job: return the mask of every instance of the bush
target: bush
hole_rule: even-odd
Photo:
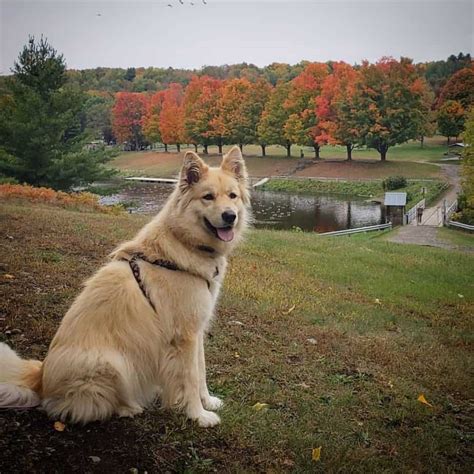
[[[389,177],[383,181],[383,187],[385,191],[387,191],[399,189],[407,186],[407,180],[405,177],[399,176],[391,176],[393,177]]]
[[[470,207],[467,198],[465,194],[461,194],[458,199],[459,212],[454,213],[451,219],[459,222],[470,225],[474,225],[474,208]]]
[[[3,199],[11,198],[16,199],[25,199],[32,202],[38,202],[55,205],[66,208],[71,208],[79,210],[95,211],[114,214],[122,211],[121,206],[104,206],[99,203],[99,196],[87,192],[77,193],[67,193],[43,187],[34,187],[29,185],[7,184],[0,184],[0,198]]]

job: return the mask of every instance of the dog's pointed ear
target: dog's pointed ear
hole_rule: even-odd
[[[181,169],[180,176],[180,185],[181,189],[185,189],[194,184],[198,182],[202,177],[204,173],[208,170],[208,166],[204,162],[197,154],[191,151],[187,151],[185,155],[183,164]]]
[[[221,169],[233,173],[238,180],[246,181],[248,176],[246,167],[240,148],[237,146],[233,146],[229,151],[223,158],[221,166]]]

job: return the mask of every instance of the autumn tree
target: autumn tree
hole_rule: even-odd
[[[184,93],[182,85],[177,83],[172,83],[164,92],[161,112],[159,118],[159,129],[163,143],[167,145],[172,144],[176,144],[178,152],[180,152],[180,146],[186,139],[184,125],[184,112],[183,101]]]
[[[326,64],[320,63],[309,63],[305,68],[302,73],[292,80],[288,97],[283,105],[290,115],[284,126],[285,138],[291,142],[303,146],[313,146],[316,158],[319,158],[320,148],[321,142],[316,139],[321,135],[322,131],[319,127],[319,119],[316,113],[316,104],[315,102],[321,91],[322,84],[328,74],[328,68]]]
[[[287,99],[290,89],[290,83],[279,82],[272,91],[262,113],[257,129],[259,143],[266,145],[278,145],[285,146],[287,152],[287,156],[291,157],[291,143],[286,137],[284,127],[289,117],[288,109],[284,108],[283,105]]]
[[[354,125],[352,118],[355,112],[354,107],[353,100],[359,76],[358,72],[351,66],[343,62],[332,63],[332,73],[326,77],[321,87],[321,94],[315,99],[316,109],[316,114],[319,120],[319,124],[320,134],[316,136],[316,141],[321,144],[342,145],[346,147],[347,153],[347,160],[352,160],[352,151],[360,137],[358,130]]]
[[[382,161],[386,160],[387,151],[390,147],[419,137],[421,132],[426,111],[426,104],[423,100],[425,92],[426,82],[420,78],[410,59],[402,57],[399,62],[392,58],[383,58],[375,64],[364,62],[360,70],[360,78],[353,98],[354,114],[351,125],[359,132],[358,144],[374,148],[379,152]]]
[[[115,97],[115,104],[112,110],[112,123],[114,135],[120,143],[127,143],[132,150],[140,150],[145,143],[145,138],[143,134],[143,122],[147,109],[147,96],[141,93],[125,92],[118,92]]]
[[[465,115],[465,110],[460,102],[452,100],[447,100],[438,110],[437,114],[438,130],[442,135],[447,137],[448,146],[450,142],[450,137],[458,137],[464,129]]]
[[[184,129],[189,141],[195,145],[202,144],[204,148],[204,152],[208,154],[208,147],[214,140],[219,147],[219,153],[222,153],[222,138],[215,131],[212,122],[217,113],[217,106],[219,98],[219,92],[223,84],[223,81],[206,76],[193,76],[185,91],[183,107],[184,107]]]
[[[438,104],[441,105],[448,100],[453,100],[459,102],[467,110],[470,106],[474,104],[474,65],[460,70],[451,76],[441,91]]]
[[[459,202],[461,210],[461,221],[467,224],[474,225],[474,108],[472,108],[469,113],[465,125],[465,132],[463,135],[463,139],[466,146],[463,152],[462,169],[462,193],[459,197]]]
[[[159,121],[163,103],[164,97],[164,91],[158,91],[150,98],[147,104],[146,112],[142,122],[143,124],[143,133],[147,141],[153,144],[162,141],[161,136],[159,125]]]
[[[237,143],[242,149],[245,144],[257,143],[258,138],[257,133],[257,128],[261,115],[270,92],[270,85],[263,79],[256,82],[252,83],[246,79],[234,79],[225,82],[218,103],[218,112],[212,123],[214,130],[228,142],[233,143]]]

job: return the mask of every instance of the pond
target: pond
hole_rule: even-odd
[[[385,222],[385,218],[380,204],[367,201],[361,198],[330,194],[310,195],[291,194],[280,192],[253,190],[252,195],[252,205],[255,222],[255,226],[260,228],[287,229],[299,228],[305,231],[325,232],[378,224]],[[155,214],[160,210],[173,188],[173,184],[136,182],[131,183],[115,194],[101,198],[101,203],[108,205],[123,203],[132,212],[148,214]]]

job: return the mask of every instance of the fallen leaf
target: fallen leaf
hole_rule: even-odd
[[[460,294],[458,294],[459,299],[460,298],[464,298],[464,295]]]
[[[101,458],[97,456],[89,456],[89,460],[90,458],[93,463],[99,463],[101,460]]]
[[[240,358],[240,354],[236,352],[235,351],[234,357],[236,358]]]
[[[13,279],[16,277],[13,275],[9,274],[5,274],[2,276],[6,279]]]
[[[431,407],[433,407],[433,405],[427,401],[424,395],[422,394],[421,393],[417,399],[419,402]]]
[[[377,298],[375,299],[375,303],[381,305],[381,301]]]
[[[263,403],[257,402],[252,407],[253,409],[257,411],[261,411],[263,409],[268,407],[269,405],[267,403]]]
[[[312,449],[312,460],[315,461],[320,461],[321,453],[322,446],[315,448]]]
[[[54,424],[54,428],[56,431],[63,432],[65,429],[66,425],[63,423],[59,421],[56,421]]]
[[[307,384],[303,382],[295,385],[297,386],[305,389],[309,388],[311,387]]]
[[[285,314],[290,314],[296,307],[296,305],[292,305],[294,306],[290,307],[288,311],[282,313]]]
[[[308,338],[306,341],[311,344],[316,345],[317,343],[316,339],[312,338]]]

